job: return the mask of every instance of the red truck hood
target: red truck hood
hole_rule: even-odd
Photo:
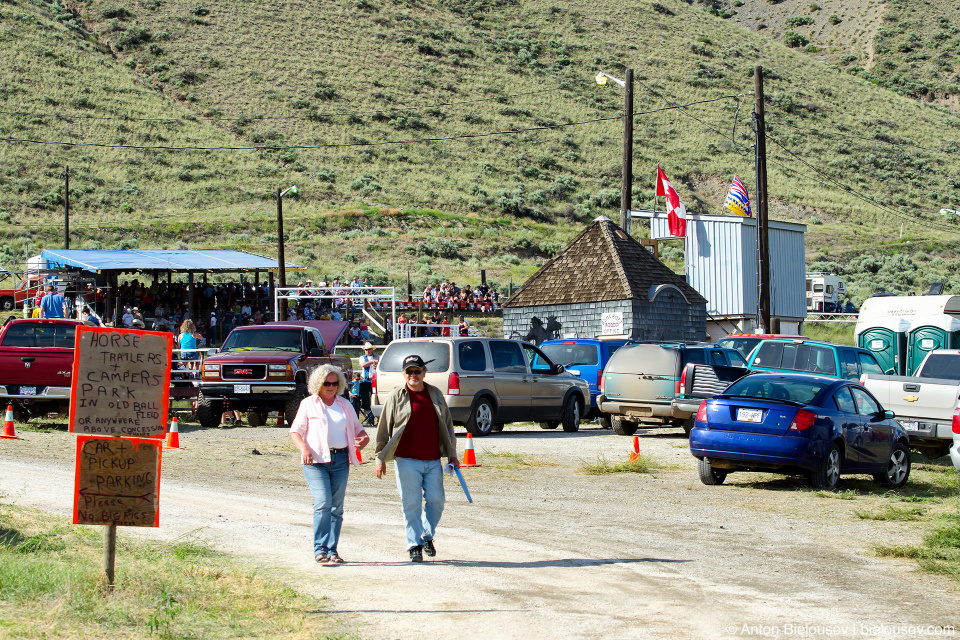
[[[323,338],[326,349],[330,352],[332,352],[348,328],[349,322],[345,321],[321,320],[315,320],[313,321],[285,321],[271,322],[266,324],[274,325],[310,326],[319,330]]]
[[[257,364],[284,364],[293,359],[299,358],[302,354],[289,351],[275,351],[258,350],[254,351],[231,351],[221,354],[220,353],[207,357],[204,361],[205,363],[234,365],[239,364],[247,364],[255,362]]]

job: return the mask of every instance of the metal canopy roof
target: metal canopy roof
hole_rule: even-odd
[[[239,251],[223,250],[43,250],[40,257],[51,266],[76,267],[89,272],[119,271],[124,272],[157,270],[209,272],[229,272],[263,270],[271,271],[278,269],[277,260]],[[286,270],[302,270],[306,268],[292,263],[286,263]]]

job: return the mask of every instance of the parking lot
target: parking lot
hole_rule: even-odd
[[[898,494],[886,494],[866,477],[843,477],[838,494],[810,491],[802,480],[757,474],[733,474],[722,487],[701,485],[681,430],[641,431],[641,450],[649,463],[648,473],[586,474],[585,465],[625,461],[632,441],[586,423],[578,433],[545,432],[533,425],[509,425],[503,433],[475,440],[480,468],[464,470],[475,504],[468,504],[454,481],[447,480],[447,507],[437,535],[438,558],[412,566],[405,555],[399,502],[393,479],[375,480],[370,463],[351,472],[340,552],[348,564],[337,567],[315,565],[310,544],[310,497],[286,429],[276,427],[209,429],[181,424],[181,450],[164,450],[160,529],[122,529],[120,536],[144,535],[166,540],[189,533],[223,550],[244,556],[311,593],[326,597],[327,610],[348,630],[366,638],[419,638],[439,634],[492,638],[548,637],[583,638],[734,638],[782,635],[805,628],[807,637],[914,637],[904,631],[922,625],[956,625],[957,582],[920,571],[914,561],[877,556],[876,545],[918,544],[940,513],[957,512],[957,475],[950,464],[918,464],[908,485]],[[73,476],[74,437],[59,428],[21,431],[22,440],[4,442],[0,452],[0,480],[4,501],[69,515]],[[910,504],[917,519],[871,519],[892,506]]]

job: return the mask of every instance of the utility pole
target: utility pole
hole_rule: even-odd
[[[620,225],[629,236],[631,229],[631,218],[630,213],[632,185],[633,127],[633,69],[626,69],[624,88],[624,133],[621,201],[621,217]]]
[[[756,187],[758,200],[757,215],[759,271],[759,308],[762,326],[761,332],[772,332],[771,317],[769,245],[767,182],[765,136],[763,82],[763,66],[756,66],[754,78],[755,108],[753,116],[756,137],[755,156]]]
[[[67,250],[70,248],[70,233],[69,229],[70,207],[69,180],[69,166],[66,166],[64,171],[65,185],[65,210],[64,233],[64,249]]]
[[[278,287],[282,289],[286,286],[284,249],[284,236],[282,210],[282,192],[280,188],[277,189],[277,218],[278,240],[278,274],[279,280]],[[282,297],[279,301],[279,321],[287,321],[287,299]],[[286,296],[286,291],[281,294]]]

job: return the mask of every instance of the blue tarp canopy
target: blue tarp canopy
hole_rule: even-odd
[[[215,272],[270,271],[279,269],[277,260],[239,251],[225,250],[42,250],[41,257],[52,268],[76,267],[89,272],[100,273],[106,271],[133,272],[142,271]],[[306,268],[286,262],[286,270],[301,270]]]

